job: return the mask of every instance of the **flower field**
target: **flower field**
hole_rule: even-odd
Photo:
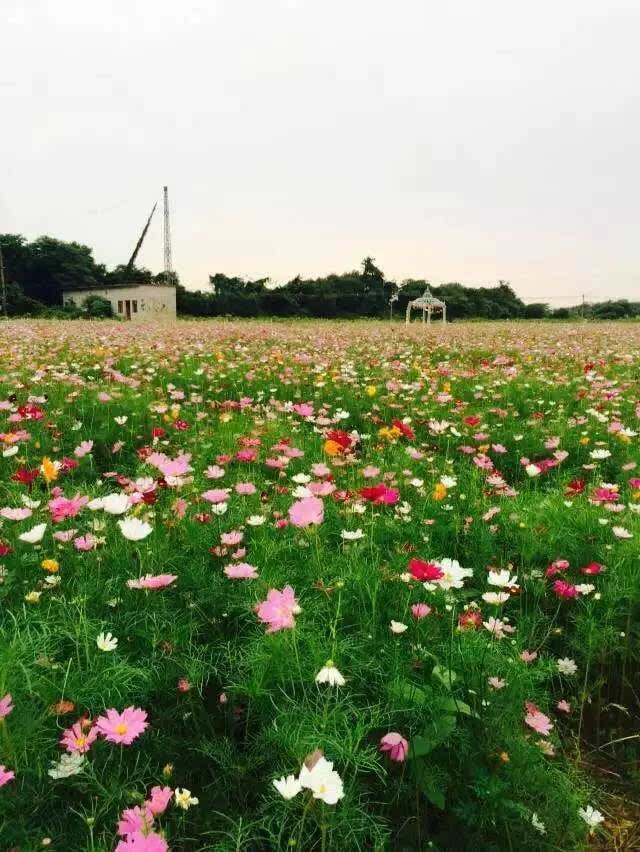
[[[111,852],[181,850],[559,850],[640,848],[640,837],[622,799],[638,800],[640,556],[640,325],[479,324],[425,328],[376,322],[179,322],[173,326],[15,320],[0,326],[0,849]]]

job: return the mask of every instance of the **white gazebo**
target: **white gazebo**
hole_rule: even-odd
[[[414,309],[422,310],[422,322],[430,325],[432,313],[436,313],[441,312],[443,325],[446,324],[446,303],[433,296],[428,287],[419,298],[408,302],[406,310],[406,316],[405,321],[407,325],[410,324],[411,316],[411,310]]]

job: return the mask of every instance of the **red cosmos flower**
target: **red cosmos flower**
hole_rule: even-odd
[[[409,562],[409,570],[413,577],[421,582],[439,580],[443,575],[443,571],[438,565],[421,560],[413,557]]]
[[[373,486],[360,489],[359,494],[365,499],[376,504],[393,505],[399,501],[399,490],[388,488],[383,482]]]
[[[479,610],[471,609],[460,614],[458,618],[458,627],[463,630],[478,629],[482,627],[482,615]]]
[[[602,572],[604,567],[602,564],[596,562],[592,562],[581,568],[581,572],[586,575],[596,575]]]
[[[339,502],[346,502],[350,499],[351,495],[349,491],[345,490],[335,490],[330,496],[334,501]]]
[[[565,492],[565,496],[575,496],[583,493],[585,488],[585,481],[581,479],[575,479],[568,483]]]
[[[79,462],[75,459],[64,457],[60,464],[60,471],[66,472],[75,469],[79,466]]]
[[[154,488],[151,490],[147,491],[142,494],[142,501],[147,505],[154,505],[157,499],[157,494]]]
[[[166,431],[161,427],[154,427],[152,430],[152,437],[155,438],[162,438],[166,435]]]
[[[562,559],[553,561],[544,573],[547,578],[552,578],[557,574],[565,571],[569,569],[570,565],[569,561]]]
[[[326,435],[326,439],[336,443],[345,451],[351,448],[352,444],[351,438],[347,432],[340,430],[331,430]]]
[[[12,552],[12,548],[7,544],[0,541],[0,557],[9,556]]]
[[[177,419],[174,424],[174,428],[179,431],[185,431],[190,428],[190,424],[183,420]]]
[[[204,524],[210,522],[212,516],[208,513],[198,513],[193,516],[197,521]]]
[[[392,426],[396,428],[400,431],[403,436],[409,440],[413,440],[415,437],[415,433],[409,426],[398,419],[394,419],[392,422]]]
[[[590,498],[592,502],[611,503],[616,503],[619,501],[620,497],[619,493],[613,489],[601,488],[596,488],[593,492]]]
[[[18,407],[18,413],[23,418],[29,420],[39,420],[43,418],[44,412],[38,405],[29,404]]]
[[[481,418],[475,415],[469,415],[462,420],[467,425],[474,427],[479,425],[481,421]]]
[[[11,477],[12,481],[15,481],[30,487],[39,474],[39,469],[30,470],[26,468],[19,468]]]
[[[553,590],[559,598],[563,598],[572,599],[578,597],[578,591],[576,586],[564,580],[556,580],[553,584]]]

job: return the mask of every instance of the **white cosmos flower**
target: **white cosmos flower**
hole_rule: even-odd
[[[118,644],[118,639],[113,636],[111,632],[106,633],[102,632],[97,636],[96,641],[97,647],[104,652],[109,652],[115,650]]]
[[[546,832],[546,828],[544,824],[538,817],[536,813],[533,813],[531,820],[532,826],[543,836]]]
[[[123,493],[113,493],[104,497],[102,501],[102,508],[109,514],[117,515],[124,514],[130,506],[129,499],[127,495]]]
[[[539,468],[534,464],[528,464],[525,468],[526,473],[532,478],[538,476],[541,472],[540,468]]]
[[[48,775],[54,779],[58,779],[67,778],[75,775],[82,771],[86,760],[84,754],[76,752],[74,753],[66,753],[62,754],[58,762],[51,760],[51,767],[48,771]]]
[[[629,539],[633,538],[633,534],[625,528],[620,526],[615,526],[611,528],[613,533],[617,538],[624,539]]]
[[[611,451],[604,449],[595,449],[590,453],[590,457],[595,460],[603,460],[611,456]]]
[[[463,588],[465,578],[473,576],[473,570],[462,568],[456,560],[446,558],[434,563],[438,565],[443,572],[443,576],[439,579],[435,581],[442,589],[447,590],[454,588],[458,589]]]
[[[500,605],[506,602],[510,597],[509,593],[503,592],[487,592],[482,595],[482,599],[487,603],[491,605]]]
[[[341,538],[346,541],[354,541],[359,540],[365,537],[365,533],[359,528],[354,531],[343,530],[341,533]]]
[[[91,500],[87,503],[87,508],[92,511],[96,511],[104,509],[104,498],[100,497],[99,498],[95,498]]]
[[[312,492],[308,489],[302,485],[297,486],[292,492],[292,496],[296,499],[304,499],[308,497],[312,496]]]
[[[266,517],[261,515],[253,515],[247,518],[246,523],[251,526],[258,526],[262,525],[266,521]]]
[[[445,488],[450,489],[454,488],[457,484],[457,477],[445,475],[440,478],[440,482]]]
[[[327,683],[331,686],[342,686],[346,683],[345,679],[340,672],[335,666],[332,660],[328,660],[324,667],[318,672],[315,679],[316,683],[321,684]]]
[[[46,523],[41,523],[26,532],[19,535],[19,540],[32,544],[36,544],[40,542],[44,535],[47,525]]]
[[[154,529],[149,524],[135,517],[131,517],[117,522],[123,536],[131,541],[140,541],[147,537]]]
[[[31,500],[28,496],[23,494],[21,498],[22,503],[28,508],[33,509],[37,509],[41,505],[41,501]]]
[[[2,454],[4,458],[9,458],[18,454],[19,448],[17,444],[13,444],[15,445],[11,446],[4,450]]]
[[[366,513],[367,509],[366,504],[358,502],[352,505],[349,510],[350,511],[355,514],[362,514]]]
[[[576,663],[571,659],[567,658],[557,659],[557,666],[558,670],[561,674],[570,675],[574,675],[577,671],[577,667]]]
[[[122,416],[118,416],[114,417],[114,421],[120,426],[125,425],[128,419],[129,418],[125,415],[120,415]]]
[[[185,788],[176,788],[174,791],[175,804],[182,809],[186,811],[190,806],[199,804],[198,798],[192,796],[190,791]]]
[[[221,502],[216,504],[212,504],[211,509],[212,513],[218,516],[223,516],[227,511],[229,505],[225,502]]]
[[[590,829],[590,833],[593,833],[597,826],[605,820],[601,813],[590,805],[585,808],[579,809],[579,815],[586,823]]]
[[[311,481],[311,477],[309,475],[302,473],[298,473],[291,477],[292,481],[300,485],[304,485]]]
[[[509,569],[505,569],[498,571],[489,571],[488,578],[488,584],[502,588],[508,587],[513,589],[518,587],[516,575],[512,576],[511,577]]]
[[[408,625],[397,621],[391,620],[390,625],[390,629],[392,633],[397,634],[402,634],[408,629]]]
[[[299,779],[302,788],[311,790],[314,798],[319,799],[330,805],[334,805],[344,796],[343,783],[339,775],[333,768],[333,764],[321,756],[310,770],[304,763],[301,768]]]
[[[285,778],[284,776],[279,779],[274,779],[272,782],[275,787],[284,799],[289,800],[293,798],[301,791],[302,787],[299,780],[292,773]]]

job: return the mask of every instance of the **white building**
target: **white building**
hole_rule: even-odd
[[[132,284],[130,285],[117,285],[101,288],[76,288],[63,291],[63,304],[80,307],[89,296],[99,296],[109,301],[112,305],[114,316],[119,318],[139,322],[161,319],[176,319],[176,287],[163,284]]]

